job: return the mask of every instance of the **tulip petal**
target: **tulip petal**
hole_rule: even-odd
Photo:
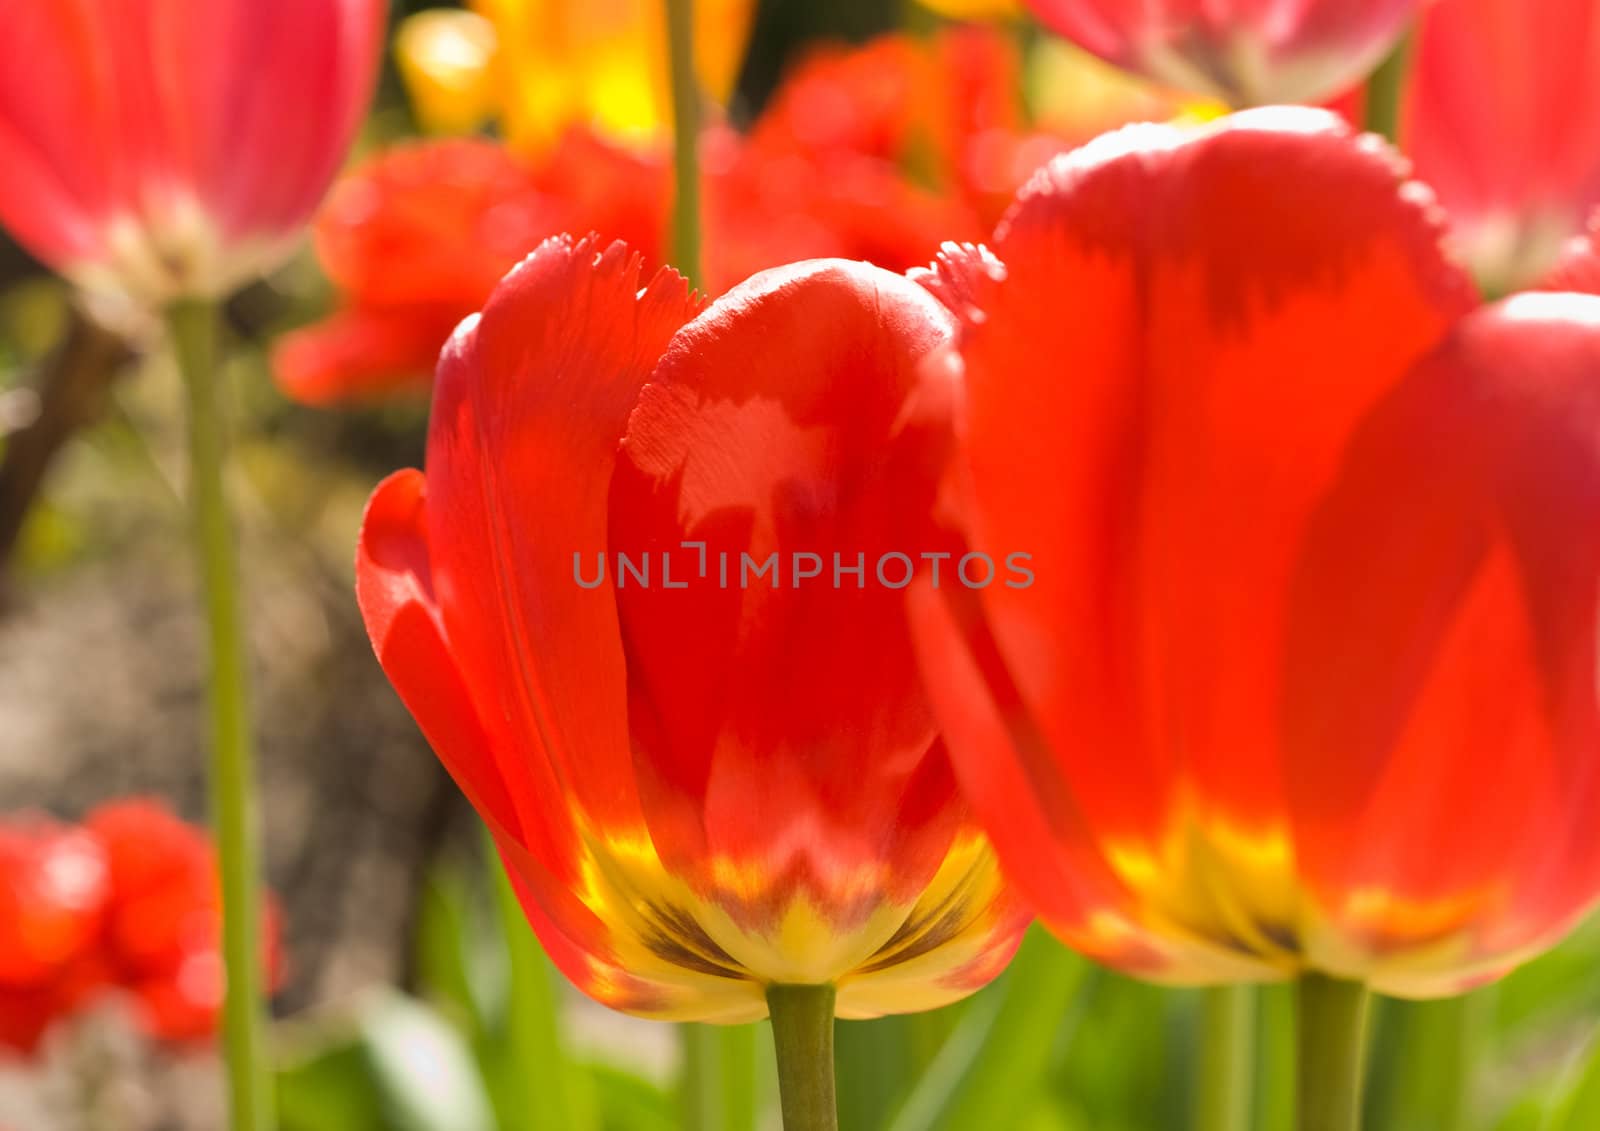
[[[1570,295],[1523,296],[1466,318],[1447,343],[1376,409],[1355,436],[1343,469],[1312,523],[1295,579],[1287,641],[1282,724],[1299,867],[1332,922],[1325,968],[1347,965],[1390,993],[1420,995],[1456,991],[1565,931],[1600,888],[1600,852],[1588,824],[1600,799],[1600,708],[1595,689],[1600,572],[1600,431],[1600,298]]]
[[[520,897],[547,952],[577,985],[607,1002],[647,1010],[663,998],[662,991],[643,980],[612,971],[612,934],[584,901],[576,881],[584,869],[588,851],[547,766],[497,728],[487,726],[473,688],[456,659],[439,611],[428,541],[427,492],[422,474],[408,469],[384,480],[368,505],[357,555],[357,596],[374,648],[387,674],[445,766],[492,831],[513,872]]]
[[[626,679],[611,585],[587,588],[578,583],[577,558],[606,550],[606,491],[614,453],[639,390],[672,334],[693,314],[697,304],[678,275],[664,270],[641,291],[638,260],[622,244],[550,239],[508,275],[480,316],[462,324],[439,364],[428,453],[428,543],[449,641],[499,749],[517,752],[541,784],[530,800],[558,811],[575,801],[599,828],[641,827],[626,725]]]
[[[952,318],[931,296],[903,277],[865,264],[819,260],[763,273],[726,295],[676,337],[632,416],[611,493],[611,546],[637,563],[645,551],[668,552],[676,586],[620,584],[617,593],[630,658],[631,722],[652,836],[670,867],[695,876],[747,916],[780,916],[800,890],[848,919],[883,901],[909,902],[937,869],[953,834],[953,783],[918,684],[898,587],[922,548],[904,519],[932,483],[915,438],[901,436],[901,417],[921,359],[951,336]],[[891,552],[907,555],[905,565],[890,560],[886,584],[875,571]],[[869,874],[889,859],[905,870],[890,875]],[[722,874],[704,874],[708,861],[724,861]]]
[[[321,321],[281,336],[272,347],[272,371],[281,391],[302,404],[321,406],[386,398],[408,391],[424,398],[441,347],[459,319],[457,310],[426,305],[415,308],[394,307],[380,310],[353,309],[334,312]]]
[[[1577,232],[1591,208],[1600,203],[1600,9],[1590,0],[1452,0],[1429,6],[1421,24],[1407,94],[1402,134],[1403,150],[1415,160],[1417,176],[1435,188],[1469,259],[1492,292],[1503,293],[1528,284],[1549,268],[1563,241]]]
[[[969,318],[962,337],[968,384],[962,474],[970,502],[968,541],[995,556],[1029,553],[1036,582],[1027,588],[991,587],[979,595],[998,657],[931,658],[953,680],[985,679],[995,706],[940,703],[942,722],[970,733],[970,745],[951,735],[957,770],[996,835],[1008,872],[1065,937],[1101,954],[1127,921],[1162,927],[1155,936],[1124,939],[1127,966],[1146,969],[1155,937],[1213,950],[1207,963],[1169,953],[1167,977],[1237,976],[1238,962],[1260,959],[1259,976],[1294,962],[1283,936],[1297,915],[1273,713],[1261,709],[1281,684],[1282,603],[1299,539],[1357,421],[1474,302],[1470,281],[1439,252],[1440,226],[1426,196],[1385,149],[1321,111],[1281,109],[1238,115],[1203,131],[1134,127],[1051,164],[1025,190],[995,240],[1005,279],[969,279],[983,316]],[[1037,754],[1071,789],[1061,802],[1023,789],[994,743],[1022,715],[1038,730]],[[1058,855],[1006,846],[1004,827],[1032,806],[1056,838]],[[1097,852],[1120,886],[1075,881],[1063,863]],[[952,629],[933,623],[923,631],[949,648]]]
[[[156,304],[180,295],[222,293],[257,271],[273,265],[310,217],[367,109],[387,6],[380,0],[284,0],[271,4],[169,0],[62,0],[58,3],[14,3],[5,7],[6,35],[0,42],[0,162],[8,171],[0,192],[0,216],[30,250],[89,290]]]
[[[1179,89],[1217,96],[1236,106],[1316,101],[1336,95],[1368,73],[1401,34],[1418,1],[1411,0],[1239,0],[1025,0],[1042,23],[1104,59]]]
[[[469,686],[451,656],[436,602],[427,539],[425,501],[426,484],[421,472],[405,469],[386,478],[375,491],[364,515],[356,562],[357,599],[378,659],[430,742],[473,805],[487,820],[517,832],[521,826],[503,772],[494,760],[494,746],[480,718]]]

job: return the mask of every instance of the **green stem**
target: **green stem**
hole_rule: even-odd
[[[1409,69],[1414,33],[1409,33],[1402,37],[1393,50],[1368,79],[1365,95],[1365,129],[1383,137],[1392,143],[1397,143],[1407,74]]]
[[[1253,1107],[1257,1001],[1255,988],[1248,986],[1229,986],[1206,991],[1202,1001],[1202,1043],[1199,1051],[1200,1069],[1199,1092],[1195,1115],[1195,1131],[1249,1131]]]
[[[1439,1001],[1385,1003],[1384,1032],[1395,1037],[1388,1061],[1389,1086],[1380,1098],[1386,1118],[1380,1125],[1428,1131],[1464,1131],[1472,1122],[1476,1069],[1493,1012],[1495,990],[1491,987],[1473,993]]]
[[[1298,1047],[1298,1131],[1360,1131],[1362,1095],[1370,994],[1364,985],[1308,973],[1299,983]]]
[[[218,315],[214,302],[196,299],[176,302],[167,311],[168,332],[187,395],[190,466],[189,487],[194,515],[195,550],[202,577],[209,634],[211,737],[210,794],[223,906],[222,943],[227,982],[222,1030],[230,1085],[231,1131],[266,1131],[272,1123],[263,1044],[258,828],[254,797],[254,755],[247,683],[246,647],[234,541],[224,479],[225,427],[218,401],[217,345]]]
[[[694,65],[694,27],[693,0],[664,0],[667,19],[674,129],[674,161],[676,186],[672,233],[672,256],[677,269],[694,285],[699,285],[701,278],[701,213],[698,144],[700,129],[700,105]]]
[[[714,1027],[704,1024],[686,1023],[679,1026],[682,1061],[679,1077],[678,1096],[682,1128],[703,1128],[707,1131],[721,1131],[719,1108],[722,1084]]]
[[[833,986],[777,985],[769,987],[767,995],[774,1034],[784,1131],[838,1131],[834,1070],[834,1011],[836,994]]]
[[[755,1131],[759,1121],[758,1062],[755,1025],[717,1025],[685,1023],[679,1026],[682,1060],[678,1086],[679,1126],[704,1131]]]

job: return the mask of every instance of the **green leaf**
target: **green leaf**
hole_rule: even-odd
[[[1185,1127],[1190,1111],[1189,1095],[1181,1083],[1192,1060],[1193,1023],[1199,991],[1176,992],[1105,971],[1095,974],[1092,993],[1084,994],[1082,1017],[1074,1027],[1051,1083],[1059,1095],[1077,1104],[1094,1131],[1148,1131]]]
[[[458,862],[441,861],[430,868],[421,891],[414,943],[417,983],[426,998],[462,1020],[476,1046],[486,1041],[490,1030],[491,996],[483,974],[485,965],[477,951],[481,933],[473,930],[475,918],[471,887]]]
[[[1593,975],[1600,956],[1600,918],[1581,928],[1559,947],[1517,970],[1499,984],[1496,1011],[1496,1028],[1506,1037],[1524,1030],[1539,1031],[1564,1022],[1593,1018],[1600,1006],[1600,980]]]
[[[768,1025],[721,1026],[686,1024],[678,1026],[683,1054],[677,1091],[680,1126],[698,1131],[756,1131],[763,1099],[773,1087],[766,1069],[774,1062]]]
[[[1600,1036],[1596,1036],[1571,1075],[1569,1083],[1562,1089],[1547,1121],[1544,1131],[1593,1131],[1600,1126]]]
[[[917,1015],[902,1015],[866,1021],[840,1021],[836,1028],[837,1087],[840,1125],[844,1127],[881,1128],[908,1094],[922,1067],[918,1064],[915,1025]]]
[[[280,1131],[387,1131],[382,1120],[382,1101],[365,1053],[358,1040],[346,1039],[309,1053],[280,1070],[276,1077],[276,1105]]]
[[[599,1125],[590,1078],[574,1063],[567,1047],[562,1011],[565,982],[549,961],[528,924],[511,883],[499,859],[491,850],[490,864],[507,965],[507,996],[502,1037],[485,1056],[494,1082],[501,1127],[508,1131],[596,1131]]]
[[[360,1021],[362,1048],[376,1086],[388,1131],[495,1131],[495,1119],[482,1075],[464,1037],[435,1011],[415,1000],[393,993],[379,996],[363,1012]]]
[[[609,1065],[595,1063],[586,1066],[599,1104],[601,1124],[605,1131],[680,1131],[674,1098],[668,1091],[637,1075]]]
[[[1073,955],[1037,928],[1031,932],[1003,980],[975,1002],[890,1124],[891,1131],[962,1131],[973,1127],[1015,1127],[1035,1102],[1046,1079],[1056,1044],[1070,1036],[1075,1005],[1089,967],[1085,960]]]

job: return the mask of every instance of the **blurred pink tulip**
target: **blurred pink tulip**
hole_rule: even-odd
[[[1451,0],[1431,6],[1421,26],[1402,135],[1403,147],[1415,161],[1418,178],[1433,186],[1451,218],[1464,254],[1490,291],[1504,292],[1529,284],[1550,267],[1566,241],[1579,232],[1591,208],[1600,201],[1600,0]]]
[[[218,295],[277,262],[317,206],[367,108],[381,45],[385,0],[0,0],[0,221],[28,251],[87,290],[157,304],[181,295]]]
[[[1218,97],[1235,106],[1320,101],[1337,95],[1367,75],[1396,43],[1420,0],[1026,0],[1042,24],[1110,62],[1179,89]]]

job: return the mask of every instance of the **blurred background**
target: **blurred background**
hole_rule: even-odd
[[[497,885],[472,812],[429,752],[374,661],[352,599],[351,553],[363,501],[383,474],[421,461],[427,394],[402,360],[375,374],[340,371],[350,341],[323,334],[276,361],[267,343],[366,299],[341,293],[312,249],[230,302],[226,386],[237,420],[237,491],[255,665],[268,874],[279,901],[286,961],[272,1035],[283,1131],[756,1131],[777,1126],[765,1027],[721,1031],[634,1021],[580,1000],[545,964]],[[66,286],[0,241],[0,811],[39,809],[72,821],[108,799],[153,794],[194,822],[204,814],[202,644],[186,547],[180,385],[160,353],[91,325],[74,309]],[[879,127],[873,80],[888,84],[889,117],[930,111],[922,88],[898,89],[892,61],[910,50],[959,93],[938,115],[970,118],[954,163],[939,160],[941,129],[861,145],[892,177],[882,185],[855,165],[831,181],[866,187],[771,246],[743,246],[741,226],[710,221],[708,260],[732,273],[803,254],[855,254],[902,268],[930,259],[944,233],[980,240],[1027,169],[1049,154],[1129,117],[1213,112],[1164,92],[1143,89],[1015,21],[984,25],[981,40],[955,41],[939,13],[889,0],[765,0],[757,6],[726,98],[726,129],[781,134],[785,91],[807,111],[792,120],[866,134]],[[939,1013],[838,1026],[841,1116],[845,1131],[1017,1128],[1026,1131],[1184,1131],[1197,1126],[1206,1010],[1227,1009],[1255,1025],[1263,1058],[1255,1126],[1287,1130],[1292,1112],[1289,992],[1277,988],[1220,995],[1156,991],[1090,966],[1038,935],[992,991]],[[1600,1010],[1600,933],[1590,929],[1496,988],[1450,1004],[1381,1006],[1368,1125],[1380,1131],[1532,1131],[1600,1126],[1600,1077],[1585,1090],[1583,1064]],[[50,1032],[35,1057],[0,1055],[0,1127],[10,1131],[199,1131],[221,1127],[221,1076],[206,1043],[154,1044],[111,1005]],[[392,52],[354,163],[456,118],[455,130],[501,137],[507,127],[465,94],[412,74],[409,93]],[[910,38],[839,73],[816,68],[812,86],[789,85],[824,44],[865,44],[889,32]],[[549,165],[539,191],[567,182],[576,219],[617,202],[582,164],[562,183]],[[641,134],[628,151],[650,169],[665,169],[665,149]],[[621,192],[629,209],[667,209],[642,179]],[[788,229],[781,193],[766,203],[760,239]],[[513,1042],[540,1050],[534,1073],[519,1070],[506,1052]],[[278,391],[298,379],[309,399],[340,403],[308,408]],[[725,195],[768,191],[730,173]],[[459,316],[444,297],[427,296],[446,323]],[[1477,1095],[1460,1087],[1472,1063],[1481,1069]],[[396,2],[392,26],[426,6]],[[337,236],[322,235],[323,259],[339,257]],[[958,65],[999,58],[992,75]]]

